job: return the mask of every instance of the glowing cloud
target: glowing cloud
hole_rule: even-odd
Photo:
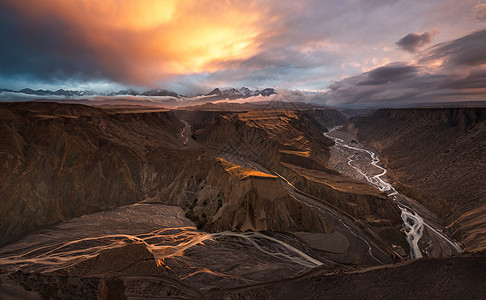
[[[125,82],[150,85],[158,80],[179,74],[216,71],[209,63],[216,60],[244,59],[254,54],[258,48],[257,38],[265,21],[264,10],[258,9],[250,2],[234,2],[230,1],[218,2],[216,6],[214,1],[184,1],[166,0],[114,1],[81,0],[77,1],[53,0],[28,1],[24,0],[8,0],[9,4],[15,9],[24,20],[32,25],[41,24],[52,18],[58,20],[60,26],[64,26],[70,30],[69,35],[65,37],[66,43],[73,43],[74,39],[81,40],[89,55],[96,57],[103,70],[111,69],[121,82]],[[68,49],[54,49],[62,57]]]
[[[217,86],[324,90],[334,81],[396,62],[419,61],[422,51],[427,51],[432,35],[434,43],[440,44],[485,28],[482,19],[484,7],[475,0],[434,0],[413,2],[402,0],[391,1],[317,0],[118,0],[0,0],[0,35],[3,43],[0,49],[0,88],[21,89],[25,87],[79,89],[83,86],[95,84],[137,88],[166,88],[184,94],[206,93]],[[466,53],[456,57],[440,57],[439,53],[426,64],[432,72],[464,60],[469,64],[476,65],[482,62],[482,51],[472,53],[456,44],[450,46],[449,50]]]

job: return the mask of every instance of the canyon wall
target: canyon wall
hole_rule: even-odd
[[[180,164],[179,160],[172,158],[178,156],[178,149],[184,147],[177,138],[177,133],[182,124],[171,112],[154,112],[143,114],[120,113],[109,114],[100,109],[79,105],[62,105],[53,103],[0,104],[0,177],[0,245],[5,243],[37,228],[62,221],[77,216],[141,201],[157,194],[160,184],[172,181],[177,175]]]
[[[37,102],[0,104],[0,246],[37,229],[75,217],[120,206],[143,201],[177,205],[183,208],[197,226],[211,231],[232,230],[266,230],[331,232],[332,228],[311,209],[289,196],[279,180],[273,176],[263,176],[252,174],[240,176],[252,171],[243,168],[238,172],[210,149],[203,147],[186,147],[179,136],[184,124],[173,111],[150,111],[140,112],[94,108],[82,105]],[[196,128],[204,128],[213,117],[219,117],[219,113],[192,113],[191,118],[197,122]],[[260,143],[265,143],[265,137],[257,136]]]
[[[484,217],[486,213],[486,108],[424,108],[422,109],[382,109],[368,115],[359,116],[349,119],[346,125],[347,130],[356,134],[359,141],[380,151],[382,160],[400,191],[421,202],[444,219],[465,250],[473,251],[486,249],[486,221]]]
[[[215,151],[217,156],[236,161],[246,161],[260,166],[268,174],[279,174],[288,180],[297,188],[308,195],[334,208],[341,213],[353,218],[364,227],[390,243],[396,243],[408,248],[400,230],[402,221],[399,210],[392,201],[369,185],[339,174],[328,166],[329,152],[329,147],[333,145],[333,141],[325,137],[314,124],[315,120],[310,120],[303,116],[301,112],[285,111],[253,111],[215,116],[208,126],[195,132],[195,139],[202,145]]]

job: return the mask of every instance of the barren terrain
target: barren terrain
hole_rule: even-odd
[[[484,254],[459,253],[453,245],[455,237],[467,246],[462,235],[452,237],[432,207],[427,208],[397,192],[391,184],[397,173],[385,149],[384,167],[378,157],[382,154],[355,142],[349,133],[327,130],[344,123],[346,117],[337,111],[312,107],[260,107],[256,110],[170,110],[117,107],[94,108],[81,105],[49,103],[14,103],[0,105],[1,164],[0,207],[0,296],[7,299],[26,298],[121,298],[125,297],[234,298],[295,298],[296,294],[311,298],[368,296],[372,298],[381,297],[477,296],[483,286]],[[404,262],[422,256],[439,257]],[[390,168],[391,177],[387,177],[385,168]],[[363,139],[358,127],[358,139]]]

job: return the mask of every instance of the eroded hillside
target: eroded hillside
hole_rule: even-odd
[[[208,126],[195,132],[194,137],[202,145],[215,151],[216,155],[234,163],[246,165],[250,168],[256,169],[271,175],[276,175],[298,191],[303,193],[347,216],[370,235],[381,248],[385,248],[392,243],[408,248],[400,231],[401,223],[399,210],[392,202],[370,186],[344,176],[329,168],[327,162],[329,158],[329,146],[333,145],[332,141],[323,136],[310,121],[297,112],[287,111],[253,111],[215,116]],[[284,186],[287,190],[292,189]]]
[[[83,106],[48,103],[18,103],[0,105],[0,161],[2,181],[0,188],[0,243],[7,244],[0,248],[0,296],[59,298],[114,297],[165,297],[174,296],[190,298],[251,297],[281,297],[303,288],[299,293],[310,296],[402,295],[409,286],[397,284],[398,279],[415,275],[426,282],[408,296],[427,296],[428,288],[438,295],[442,282],[435,277],[439,271],[452,284],[471,279],[471,295],[475,296],[482,282],[472,280],[480,272],[473,266],[484,263],[482,256],[474,257],[467,253],[455,258],[435,260],[417,260],[412,263],[359,270],[411,258],[410,247],[403,231],[402,211],[390,197],[357,177],[350,178],[330,168],[330,154],[340,150],[324,132],[345,120],[342,114],[328,109],[229,111],[174,111],[112,107],[102,109]],[[357,154],[350,150],[342,163],[349,163]],[[357,288],[355,293],[347,289],[350,281]],[[447,200],[431,200],[436,202],[447,208]],[[468,270],[461,278],[453,272]],[[329,284],[336,287],[323,293]],[[374,143],[386,154],[386,148]],[[387,155],[389,169],[393,161]]]
[[[62,221],[77,216],[144,200],[155,196],[159,189],[176,178],[184,162],[173,158],[181,156],[179,151],[183,146],[176,136],[182,124],[173,114],[167,111],[152,112],[143,114],[122,113],[110,114],[100,109],[79,105],[63,105],[52,103],[27,103],[23,104],[4,104],[0,106],[1,165],[0,212],[0,245],[37,228]]]
[[[181,206],[198,227],[213,231],[230,230],[262,230],[332,232],[333,227],[310,207],[292,197],[281,178],[270,172],[256,172],[250,167],[233,161],[239,151],[214,152],[215,146],[205,142],[205,147],[187,147],[179,137],[184,124],[170,111],[105,110],[79,105],[65,105],[53,103],[22,103],[1,105],[2,198],[0,243],[6,243],[38,228],[82,215],[142,201],[155,202]],[[264,165],[281,173],[299,185],[304,185],[316,195],[334,196],[342,187],[319,186],[299,175],[292,169],[303,168],[300,172],[308,171],[310,177],[322,177],[332,181],[337,174],[326,167],[327,147],[332,143],[314,130],[294,111],[277,116],[278,122],[247,113],[242,121],[259,126],[244,126],[250,152],[244,154],[252,161],[260,161],[251,155],[258,153],[269,159]],[[227,142],[234,138],[241,138],[241,132],[231,132],[238,124],[227,123],[219,129],[213,125],[226,118],[222,115],[211,113],[196,124],[198,141],[204,142],[204,132],[223,142],[223,146],[240,147]],[[354,183],[357,193],[365,195],[356,197],[348,193],[346,199],[355,198],[365,204],[383,202],[382,198],[367,186]],[[330,202],[352,212],[351,206],[336,198]],[[398,228],[396,211],[390,207],[393,216],[388,225]],[[367,208],[365,214],[373,209]]]
[[[486,108],[435,108],[433,109],[386,109],[364,116],[354,117],[347,122],[347,129],[357,134],[359,140],[379,150],[384,162],[392,177],[396,179],[399,190],[420,201],[445,220],[453,233],[467,251],[486,249],[486,223],[484,217],[486,210],[486,123]]]

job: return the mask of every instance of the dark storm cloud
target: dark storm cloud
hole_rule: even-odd
[[[423,102],[434,103],[453,101],[467,101],[486,100],[486,30],[481,30],[451,41],[436,45],[420,54],[421,59],[415,64],[394,63],[354,76],[338,81],[330,85],[324,97],[326,103],[333,105],[361,105],[365,104],[378,106],[389,105],[404,105]]]
[[[456,90],[475,89],[486,89],[486,70],[482,70],[471,70],[467,76],[461,78],[461,77],[450,78],[450,80],[445,81],[441,83],[438,87],[440,89],[452,89]]]
[[[329,87],[323,98],[325,103],[331,105],[358,106],[368,105],[377,106],[398,106],[409,105],[415,103],[434,103],[447,102],[452,100],[456,101],[477,100],[486,100],[484,96],[486,92],[486,70],[463,70],[465,75],[450,73],[444,71],[430,72],[426,72],[422,67],[414,66],[412,71],[406,72],[407,76],[401,76],[397,77],[393,80],[373,80],[373,74],[377,69],[333,83]],[[397,70],[397,64],[389,65],[378,69],[381,74],[392,74],[392,78]],[[403,66],[403,70],[408,70],[407,66]],[[373,84],[364,84],[362,83],[373,82]]]
[[[417,67],[413,66],[406,65],[399,63],[394,63],[386,66],[380,67],[373,70],[367,73],[366,79],[357,83],[359,85],[380,85],[392,82],[401,81],[412,76],[415,76],[417,72]]]
[[[39,22],[32,23],[24,19],[14,10],[5,5],[0,4],[0,35],[2,39],[2,45],[0,49],[0,66],[1,74],[6,77],[19,75],[33,79],[38,79],[46,81],[59,80],[64,80],[75,77],[81,79],[94,79],[102,77],[103,73],[97,67],[97,59],[80,43],[73,43],[72,38],[76,31],[54,15]]]
[[[339,104],[343,105],[356,104],[375,104],[380,105],[383,103],[389,104],[393,103],[396,104],[408,101],[421,95],[429,91],[435,90],[439,82],[445,80],[445,76],[441,75],[433,74],[420,73],[418,67],[396,64],[392,64],[333,83],[326,94],[326,99],[329,104]],[[387,74],[391,75],[392,80],[386,80]],[[380,80],[375,80],[377,72],[380,76]],[[371,82],[373,84],[363,84]]]
[[[448,67],[454,68],[459,67],[478,66],[486,63],[486,30],[481,30],[449,42],[439,44],[433,47],[429,52],[422,60],[422,62],[428,62],[436,60],[443,60],[443,64]]]
[[[472,100],[471,96],[484,95],[486,92],[486,72],[470,72],[464,78],[453,74],[446,74],[441,72],[435,73],[429,73],[422,71],[418,72],[415,76],[404,77],[395,81],[390,81],[372,85],[364,85],[359,83],[369,81],[371,71],[336,82],[331,84],[324,97],[325,103],[331,105],[358,106],[362,105],[387,106],[398,106],[424,102],[437,103],[450,100],[449,98],[453,96],[455,101],[459,101]],[[486,97],[482,96],[482,100],[486,100]]]
[[[427,32],[420,34],[414,33],[410,33],[404,37],[399,40],[396,44],[399,48],[412,53],[415,52],[422,47],[431,42],[432,35],[428,32]]]

